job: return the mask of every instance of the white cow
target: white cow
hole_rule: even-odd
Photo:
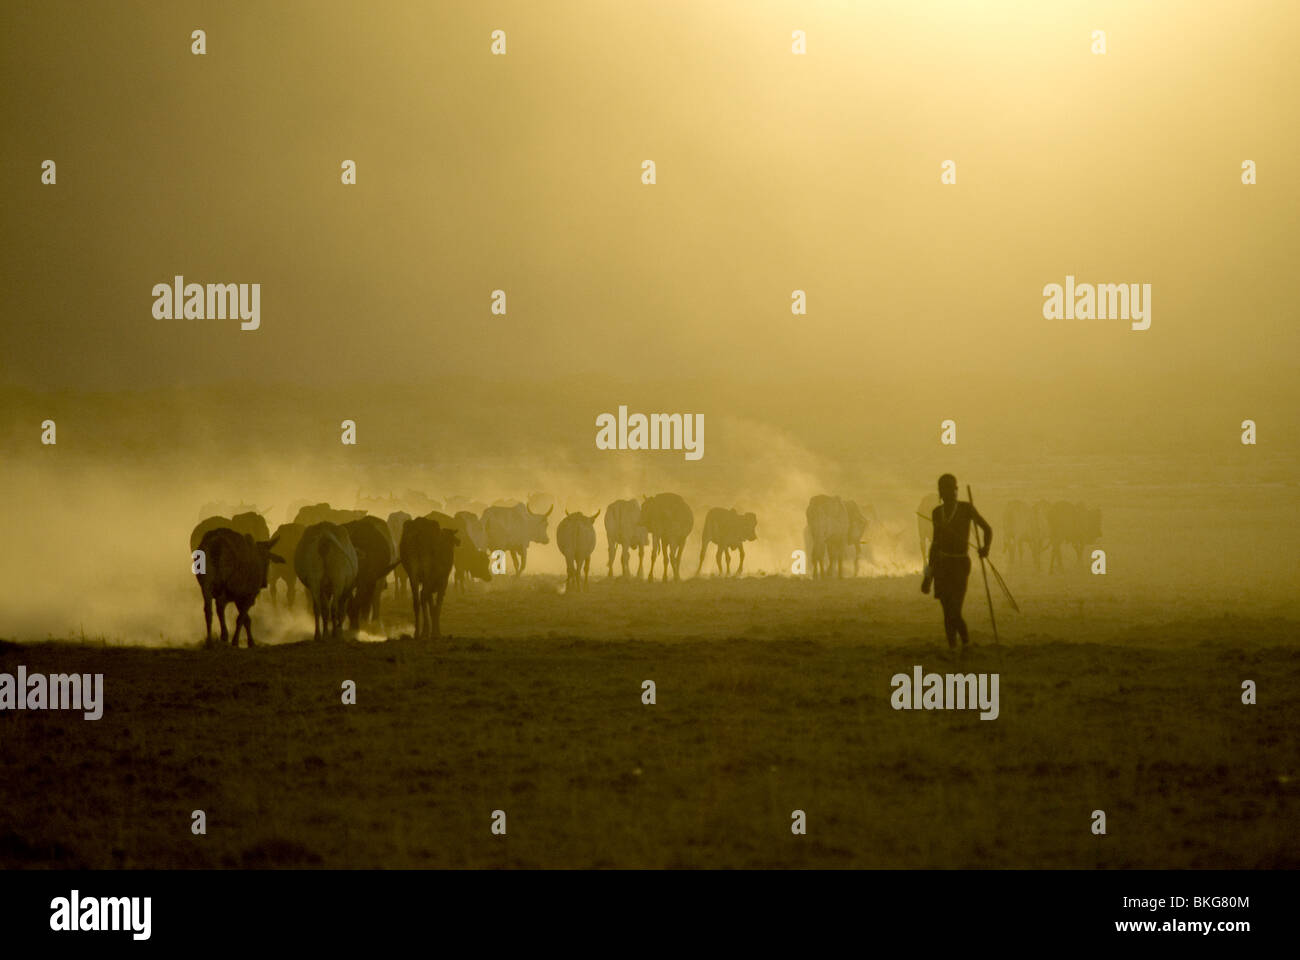
[[[347,531],[339,525],[327,521],[310,525],[303,534],[294,555],[295,571],[312,601],[314,620],[314,639],[319,640],[326,631],[338,637],[347,603],[354,589],[358,570],[358,557]]]

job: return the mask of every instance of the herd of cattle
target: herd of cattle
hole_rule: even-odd
[[[539,513],[523,502],[448,513],[435,509],[417,518],[400,509],[381,519],[364,509],[344,510],[322,503],[302,506],[292,520],[272,532],[256,509],[207,517],[192,530],[190,544],[195,571],[203,597],[208,643],[212,641],[212,617],[215,608],[222,642],[237,645],[241,628],[252,646],[250,610],[261,590],[268,589],[273,606],[278,604],[278,584],[284,581],[286,604],[293,607],[298,582],[305,587],[314,614],[314,637],[338,636],[345,618],[352,630],[379,620],[381,596],[392,573],[395,596],[410,595],[417,637],[438,637],[441,608],[450,578],[462,593],[472,579],[488,581],[510,556],[516,577],[526,569],[529,544],[549,544],[548,523],[553,507]],[[695,523],[692,508],[676,493],[662,493],[648,498],[616,500],[603,509],[610,577],[619,552],[622,576],[630,576],[630,553],[637,552],[637,579],[643,575],[645,547],[651,547],[650,580],[662,555],[662,579],[680,579],[681,554]],[[1081,561],[1087,547],[1100,539],[1100,511],[1080,504],[1012,501],[1006,508],[1001,536],[1004,550],[1019,562],[1027,545],[1038,568],[1043,550],[1051,550],[1051,572],[1064,565],[1059,548],[1070,543]],[[856,577],[867,530],[876,520],[874,509],[837,496],[814,495],[805,510],[804,548],[811,577],[843,576],[843,562],[851,553]],[[758,539],[755,513],[714,507],[704,517],[697,575],[712,544],[718,572],[731,575],[731,553],[738,552],[737,577],[744,571],[745,543]],[[566,512],[554,532],[566,565],[566,591],[587,588],[591,555],[595,551],[598,510],[592,515]],[[930,539],[929,518],[939,499],[931,495],[918,507],[921,555],[924,560]],[[224,610],[232,602],[238,610],[233,637],[227,633]]]

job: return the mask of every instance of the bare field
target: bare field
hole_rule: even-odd
[[[977,571],[966,606],[977,644],[960,670],[1000,673],[1000,717],[983,722],[974,711],[894,711],[889,678],[914,666],[946,673],[937,604],[919,594],[915,577],[818,583],[770,577],[649,584],[593,581],[590,593],[564,596],[554,576],[499,580],[467,597],[448,596],[441,642],[402,639],[410,610],[390,602],[384,642],[299,640],[311,629],[258,601],[254,632],[285,639],[250,650],[195,649],[202,622],[197,594],[187,597],[198,630],[166,649],[69,643],[3,644],[0,671],[104,673],[105,715],[93,723],[69,712],[0,712],[0,865],[7,867],[925,867],[1300,867],[1297,727],[1300,684],[1295,609],[1143,594],[1112,598],[1099,577],[1015,575],[1024,615],[999,608],[1002,643],[993,646]],[[1243,679],[1258,682],[1259,705],[1240,704]],[[1092,810],[1106,810],[1108,835],[1090,833]],[[794,809],[807,811],[808,835],[790,834]],[[508,835],[492,836],[489,817],[506,810]],[[208,815],[207,836],[190,834],[195,808]],[[356,681],[357,705],[341,704],[342,681]],[[641,704],[641,683],[656,682],[657,704]]]

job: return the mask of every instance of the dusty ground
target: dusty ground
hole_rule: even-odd
[[[1300,867],[1300,667],[1292,606],[1137,591],[1115,597],[1116,582],[1078,572],[1057,578],[1014,572],[1024,614],[1000,608],[1002,645],[993,647],[978,576],[967,607],[979,643],[961,669],[1000,674],[1001,717],[982,722],[975,713],[893,711],[889,678],[916,665],[945,672],[937,604],[919,594],[914,577],[819,583],[768,577],[662,585],[595,582],[587,595],[561,595],[556,577],[502,581],[446,604],[443,641],[298,641],[311,630],[258,602],[254,629],[289,639],[252,650],[120,647],[73,643],[7,644],[0,648],[0,670],[104,672],[106,713],[94,723],[66,713],[0,712],[0,865],[7,867],[822,866]],[[385,615],[388,635],[409,631],[409,611],[394,603]],[[1240,704],[1243,679],[1259,683],[1259,705]],[[1092,810],[1106,810],[1108,835],[1090,833]],[[794,809],[807,811],[808,835],[790,834]],[[207,836],[190,834],[194,809],[207,811]],[[507,813],[507,836],[488,831],[496,808]],[[356,681],[357,705],[341,704],[342,681]],[[656,682],[658,704],[642,705],[641,683]]]

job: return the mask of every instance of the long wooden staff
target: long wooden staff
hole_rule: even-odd
[[[978,552],[988,604],[990,612],[990,617],[995,640],[995,644],[999,643],[995,616],[988,581],[988,577],[983,552]],[[977,550],[982,551],[980,540],[980,529],[978,524],[975,524],[975,533]],[[974,511],[973,496],[970,485],[968,485],[968,499]]]
[[[1021,612],[1018,604],[1014,597],[1011,593],[998,569],[990,557],[987,561],[988,566],[1011,608],[1017,613]],[[929,522],[933,523],[932,518],[926,516],[918,511],[914,513],[919,517]],[[968,545],[975,546],[978,550],[978,545],[972,543]]]

